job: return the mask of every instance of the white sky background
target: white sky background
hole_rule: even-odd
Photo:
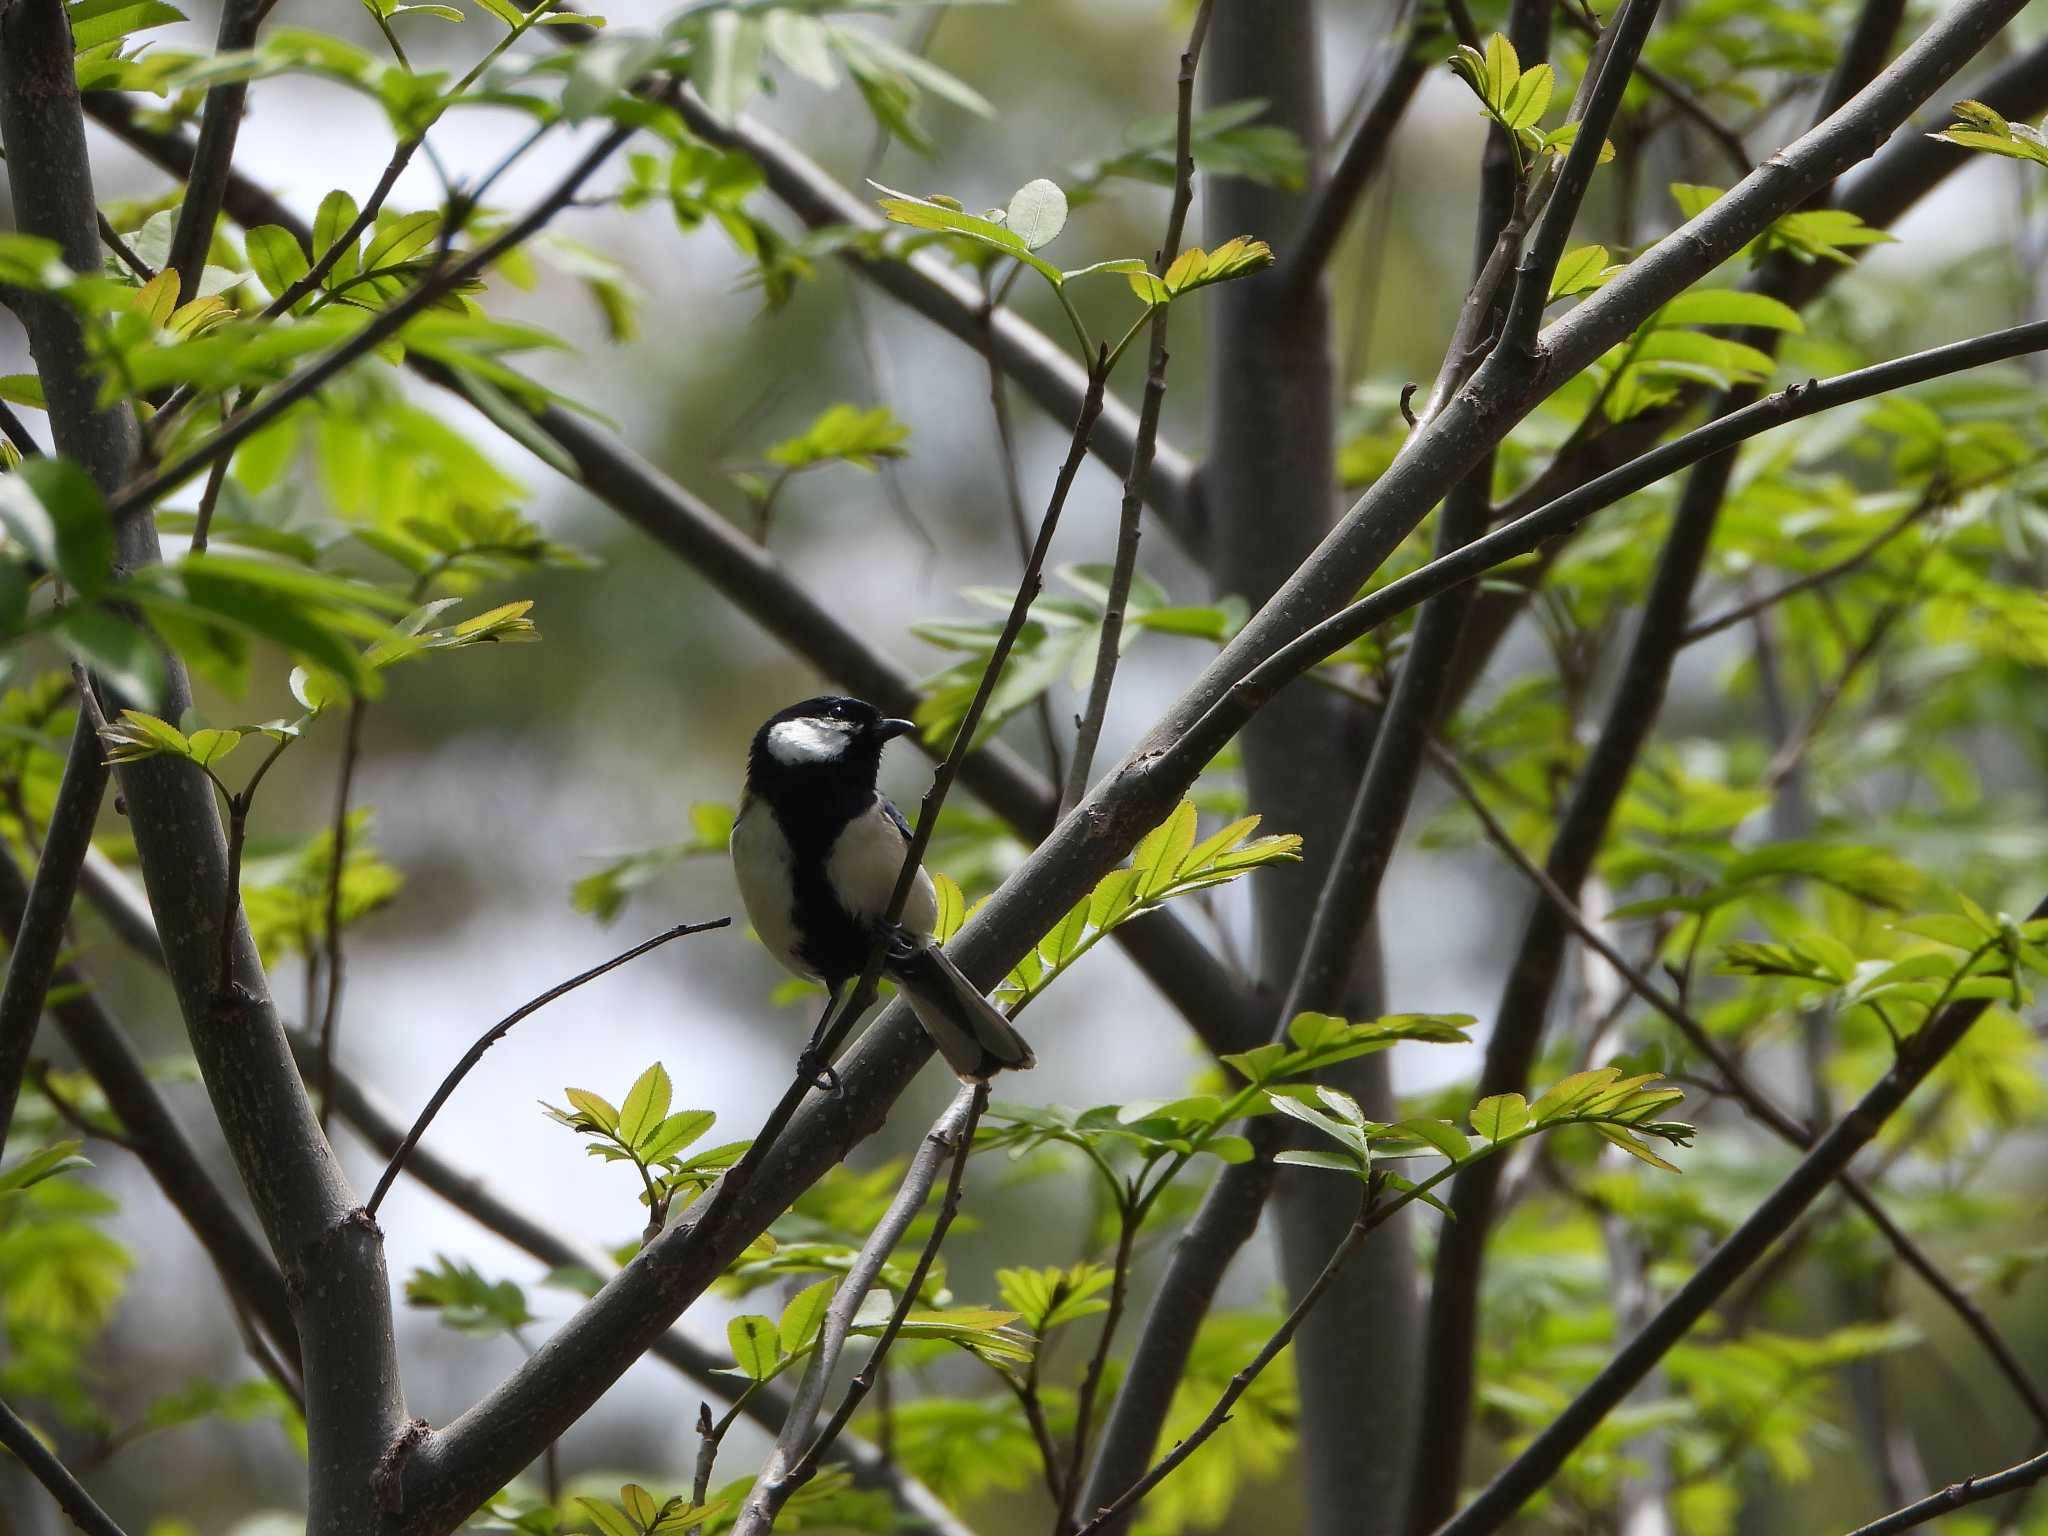
[[[400,902],[351,942],[343,1063],[410,1115],[473,1036],[527,998],[668,922],[738,910],[727,872],[713,860],[662,883],[608,931],[569,910],[565,889],[599,854],[674,839],[692,800],[735,798],[747,727],[811,683],[748,624],[718,657],[678,656],[671,694],[593,671],[574,715],[518,733],[472,729],[410,754],[373,748],[358,779],[360,801],[378,806],[380,846],[414,881]],[[440,1117],[428,1142],[588,1247],[619,1242],[639,1225],[630,1173],[592,1160],[533,1106],[571,1082],[616,1096],[646,1062],[660,1057],[675,1076],[677,1105],[718,1109],[717,1141],[746,1134],[777,1095],[809,1014],[769,1006],[773,967],[734,932],[683,941],[551,1006],[490,1053]],[[873,479],[836,473],[793,488],[778,547],[810,590],[829,594],[857,627],[919,673],[941,660],[904,631],[906,615],[964,611],[953,589],[1012,576],[1008,537],[982,544],[948,515],[963,496],[995,502],[979,359],[883,299],[870,297],[889,351],[896,410],[915,430],[904,485],[943,551],[935,569],[897,534]],[[606,348],[589,304],[568,280],[547,279],[540,294],[493,293],[492,307],[552,328],[587,349],[581,358],[550,363],[549,381],[606,411],[651,458],[676,434],[721,439],[748,403],[713,395],[706,415],[678,416],[693,357],[774,346],[792,317],[758,317],[758,296],[733,290],[739,266],[715,230],[683,240],[663,209],[574,211],[559,227],[623,260],[648,293],[638,344]],[[1518,909],[1512,877],[1481,855],[1398,859],[1385,900],[1391,1009],[1489,1012]],[[1084,1103],[1173,1094],[1197,1064],[1188,1037],[1119,956],[1103,950],[1084,984],[1062,989],[1027,1017],[1043,1066],[1002,1091],[1034,1101]],[[1100,153],[1116,133],[1093,86],[970,76],[1007,117],[979,124],[939,106],[926,113],[953,151],[941,167],[892,149],[884,176],[994,204],[1021,180]],[[236,163],[307,218],[331,186],[367,192],[391,144],[381,110],[342,89],[287,79],[257,84]],[[149,1253],[109,1359],[159,1359],[172,1378],[135,1383],[137,1402],[176,1383],[204,1334],[218,1370],[243,1370],[198,1251],[166,1221],[152,1191],[118,1153],[101,1158],[129,1208],[121,1227]],[[685,1468],[698,1392],[665,1367],[642,1364],[569,1439],[569,1462]],[[487,1274],[531,1280],[538,1267],[404,1181],[382,1209],[393,1281],[444,1252],[473,1260]],[[511,1345],[481,1345],[400,1314],[412,1411],[442,1422],[515,1361]],[[1988,166],[1956,181],[1909,220],[1877,263],[1937,267],[1979,243],[2013,185]],[[534,489],[532,515],[564,536],[636,561],[669,559],[618,539],[609,514],[471,418],[462,425]],[[851,91],[826,100],[800,82],[756,109],[846,174],[869,138]],[[1112,762],[1198,660],[1186,641],[1141,645],[1121,673],[1101,763]],[[1447,76],[1429,85],[1404,131],[1411,146],[1469,176],[1480,127],[1461,86]],[[1157,77],[1130,83],[1132,118],[1170,110],[1174,39],[1150,0],[1127,0],[1115,13]],[[1108,558],[1117,488],[1091,464],[1061,536],[1058,560]],[[523,118],[453,113],[433,138],[450,169],[474,173],[493,162]],[[547,191],[579,151],[590,131],[551,136],[498,184],[494,200],[515,209]],[[173,1435],[124,1453],[119,1474],[176,1509],[187,1458]],[[544,645],[478,659],[469,688],[519,691],[521,672],[552,645],[597,655],[540,609]],[[791,431],[847,390],[799,377],[741,441],[754,446]],[[1018,397],[1029,507],[1042,501],[1064,435]],[[146,195],[162,182],[95,129],[91,139],[102,197]],[[966,60],[998,58],[983,29],[1029,26],[1029,0],[1007,13],[966,12],[945,22],[938,57],[958,27]],[[995,1262],[1051,1259],[1044,1246],[978,1238],[961,1245],[954,1271],[971,1289]],[[294,1467],[258,1434],[233,1435],[250,1477],[289,1498]],[[1470,1069],[1467,1051],[1397,1051],[1396,1075],[1410,1087]],[[284,0],[272,23],[369,31],[335,0]],[[894,1145],[916,1134],[949,1091],[935,1070],[893,1116]],[[1203,589],[1163,536],[1147,537],[1143,563],[1188,602]],[[417,62],[482,34],[425,20],[405,34]],[[400,180],[393,207],[431,206],[440,190],[422,158]],[[1444,259],[1465,261],[1465,200],[1445,197]],[[893,753],[888,778],[906,804],[924,788],[922,763]],[[1198,370],[1175,378],[1176,439],[1188,444]],[[305,793],[324,803],[333,744],[310,744]],[[653,25],[671,7],[627,2],[605,7],[613,26]],[[157,34],[167,46],[212,46],[212,16]],[[1074,262],[1096,259],[1088,209],[1062,239]],[[17,329],[0,330],[0,370],[28,367]],[[722,1338],[723,1309],[706,1302],[688,1320],[706,1339]],[[1156,219],[1150,189],[1116,196],[1145,229]],[[343,1150],[360,1188],[374,1180],[376,1162],[352,1144]],[[831,274],[809,310],[814,319],[844,306]],[[275,982],[288,1013],[296,1012],[297,976],[287,965]],[[573,1299],[532,1290],[535,1308],[560,1317]],[[738,1476],[752,1451],[736,1436],[722,1466]],[[1357,79],[1350,59],[1331,65],[1333,94]],[[737,500],[716,483],[695,486],[730,511]]]

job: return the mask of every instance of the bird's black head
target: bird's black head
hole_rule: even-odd
[[[843,696],[820,696],[787,707],[769,718],[755,734],[749,751],[748,786],[771,797],[790,790],[806,794],[827,794],[837,791],[867,794],[874,790],[882,750],[888,741],[915,730],[913,722],[887,717],[865,701]]]

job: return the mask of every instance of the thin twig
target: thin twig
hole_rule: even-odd
[[[1063,815],[1078,804],[1086,790],[1104,724],[1120,652],[1142,529],[1143,487],[1150,472],[1167,382],[1169,304],[1158,304],[1150,317],[1149,362],[1132,459],[1124,484],[1118,535],[1086,707],[1078,725],[1059,811]],[[1192,119],[1196,71],[1212,13],[1213,0],[1200,0],[1177,76],[1175,174],[1164,238],[1155,259],[1154,273],[1162,278],[1178,254],[1193,193]]]
[[[807,1454],[833,1373],[863,1303],[907,1230],[924,1208],[949,1157],[956,1164],[965,1159],[986,1087],[963,1086],[926,1134],[893,1199],[854,1258],[835,1291],[777,1440],[737,1519],[734,1536],[751,1536],[768,1531],[785,1503],[815,1468],[816,1458]],[[904,1305],[915,1305],[919,1282],[906,1287]]]
[[[146,284],[157,275],[139,256],[112,225],[103,212],[95,210],[101,242],[138,278]]]
[[[1144,1498],[1229,1420],[1231,1408],[1263,1370],[1287,1347],[1303,1322],[1378,1221],[1375,1212],[1377,1181],[1362,1185],[1359,1210],[1348,1232],[1280,1325],[1246,1366],[1238,1371],[1201,1422],[1133,1485],[1109,1504],[1095,1511],[1074,1536],[1090,1536]]]
[[[484,1054],[515,1025],[552,1001],[674,939],[729,926],[731,918],[723,917],[704,922],[674,926],[594,967],[548,989],[500,1021],[475,1042],[439,1086],[390,1159],[364,1208],[373,1217],[412,1149],[453,1092]]]
[[[123,1532],[25,1422],[6,1404],[0,1401],[0,1446],[13,1453],[46,1489],[63,1512],[85,1536],[124,1536]]]
[[[835,1443],[874,1384],[889,1351],[915,1307],[944,1238],[959,1210],[966,1166],[972,1147],[974,1134],[989,1099],[989,1085],[980,1081],[968,1086],[969,1107],[956,1144],[948,1184],[933,1227],[890,1318],[861,1372],[855,1378],[831,1419],[790,1475],[793,1489],[814,1475],[818,1464]]]
[[[65,941],[67,920],[109,778],[90,710],[80,708],[42,850],[29,884],[24,914],[12,936],[4,986],[0,986],[0,1141],[5,1141],[38,1026]]]
[[[1635,75],[1652,89],[1666,98],[1677,112],[1699,126],[1724,154],[1738,179],[1750,174],[1754,168],[1740,134],[1718,119],[1679,81],[1653,66],[1638,60]],[[1556,8],[1568,24],[1585,36],[1597,39],[1601,30],[1594,19],[1565,2]]]
[[[1688,1043],[1714,1066],[1726,1090],[1760,1123],[1796,1151],[1810,1152],[1816,1136],[1769,1100],[1681,1002],[1670,997],[1608,942],[1549,874],[1520,848],[1484,802],[1453,756],[1440,742],[1431,740],[1428,750],[1434,766],[1480,822],[1488,840],[1532,885],[1582,943],[1598,955],[1638,998],[1677,1027]],[[2048,1400],[1986,1315],[1888,1214],[1865,1184],[1844,1168],[1834,1176],[1848,1199],[1870,1220],[1907,1268],[1919,1276],[1983,1346],[1998,1371],[2024,1403],[2043,1432],[2048,1434]]]
[[[360,753],[362,736],[368,705],[364,698],[355,695],[350,703],[331,830],[331,860],[325,900],[325,997],[319,1032],[320,1085],[318,1121],[324,1131],[328,1122],[334,1079],[334,1061],[344,977],[344,953],[342,935],[342,891],[348,839],[348,820],[354,773]]]
[[[140,512],[265,426],[396,333],[445,294],[479,276],[503,256],[529,239],[570,203],[580,188],[636,130],[632,125],[618,125],[585,153],[550,193],[491,240],[419,281],[404,297],[380,312],[358,332],[285,381],[257,404],[226,419],[215,433],[180,457],[140,478],[110,500],[108,515],[115,523]]]
[[[10,404],[0,400],[0,430],[24,459],[40,457],[44,451]]]
[[[1968,1478],[1854,1530],[1848,1536],[1894,1536],[1967,1506],[2030,1487],[2048,1476],[2048,1451],[1999,1472]]]
[[[1388,160],[1397,126],[1431,66],[1427,44],[1441,27],[1435,9],[1427,0],[1407,0],[1408,18],[1386,42],[1380,76],[1333,170],[1317,189],[1279,280],[1291,298],[1298,301],[1322,277],[1362,195]]]
[[[1825,585],[1855,571],[1922,518],[1937,504],[1934,498],[1923,498],[1850,554],[1818,570],[1808,573],[1761,596],[1689,625],[1680,638],[1680,644],[1686,647],[1751,619],[1803,593]]]
[[[1134,1244],[1145,1213],[1127,1202],[1120,1211],[1119,1238],[1112,1266],[1111,1293],[1095,1346],[1088,1360],[1077,1399],[1071,1444],[1054,1526],[1054,1536],[1062,1536],[1074,1528],[1087,1460],[1094,1410],[1116,1335],[1128,1298]]]

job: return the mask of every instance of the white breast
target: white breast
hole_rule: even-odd
[[[851,916],[864,922],[872,922],[885,913],[907,850],[907,839],[878,801],[869,811],[849,822],[835,842],[827,861],[827,877]],[[903,911],[901,923],[920,938],[930,934],[937,920],[936,892],[928,874],[920,867]]]
[[[770,808],[758,802],[748,802],[736,822],[730,840],[730,854],[743,905],[752,924],[768,951],[785,967],[801,975],[812,975],[797,955],[798,938],[793,907],[793,856],[789,845]]]

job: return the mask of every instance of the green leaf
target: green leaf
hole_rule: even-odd
[[[1524,73],[1506,93],[1500,108],[1500,118],[1504,126],[1512,130],[1532,128],[1538,123],[1549,106],[1555,83],[1552,68],[1547,63],[1537,65]]]
[[[1391,1131],[1422,1141],[1433,1147],[1451,1161],[1458,1162],[1471,1154],[1471,1142],[1451,1122],[1431,1119],[1410,1119],[1398,1122],[1389,1127]]]
[[[839,1281],[836,1276],[818,1281],[798,1292],[785,1308],[779,1322],[778,1341],[782,1355],[793,1355],[808,1346],[817,1336],[824,1322]]]
[[[310,269],[310,263],[295,235],[280,226],[264,225],[246,231],[245,242],[250,263],[257,277],[274,298],[280,297]]]
[[[1490,1141],[1498,1142],[1527,1128],[1531,1122],[1527,1101],[1518,1092],[1485,1097],[1472,1108],[1470,1122],[1475,1132]]]
[[[1028,182],[1013,195],[1008,206],[1006,221],[1008,228],[1030,249],[1035,251],[1047,244],[1061,232],[1069,215],[1067,198],[1059,186],[1050,180],[1039,178]]]
[[[1650,323],[1657,326],[1708,325],[1742,325],[1796,333],[1804,332],[1804,323],[1797,311],[1780,301],[1764,294],[1724,288],[1692,290],[1673,299],[1658,310]]]
[[[65,457],[42,457],[26,460],[11,474],[0,476],[0,527],[36,561],[62,576],[81,597],[94,597],[105,587],[113,562],[114,538],[105,503],[96,485],[80,466]]]
[[[316,212],[313,229],[313,250],[315,261],[325,255],[356,220],[359,211],[355,200],[345,191],[338,189],[325,194]],[[325,286],[331,289],[358,275],[359,265],[356,247],[352,245],[338,256],[323,279]]]
[[[635,1144],[635,1148],[645,1162],[651,1165],[666,1161],[701,1138],[716,1122],[716,1113],[700,1110],[676,1111],[648,1131],[643,1139]]]
[[[161,0],[71,0],[65,7],[71,26],[74,51],[80,53],[120,40],[135,32],[185,20],[185,13]]]
[[[877,203],[889,220],[911,227],[961,235],[997,249],[1032,267],[1057,288],[1064,282],[1064,273],[1033,253],[1021,235],[994,220],[971,215],[954,206],[898,192],[871,182],[883,195]]]
[[[54,1143],[24,1156],[11,1165],[0,1169],[0,1195],[17,1192],[49,1178],[71,1170],[92,1167],[90,1160],[80,1155],[83,1144],[80,1140],[66,1140]]]
[[[1132,854],[1132,867],[1142,873],[1138,893],[1141,898],[1152,896],[1171,883],[1194,845],[1197,817],[1196,809],[1191,801],[1181,801],[1161,824],[1142,838]]]
[[[960,886],[950,877],[941,872],[932,876],[937,904],[937,915],[933,932],[934,940],[942,946],[956,934],[965,921],[966,901]]]
[[[191,761],[203,767],[209,766],[225,758],[243,740],[243,732],[235,729],[208,729],[195,731],[188,740],[188,755]]]
[[[1610,256],[1606,246],[1591,244],[1567,250],[1560,259],[1552,277],[1548,296],[1552,301],[1596,288],[1616,269],[1610,267]]]
[[[1367,1170],[1361,1160],[1338,1153],[1314,1150],[1285,1150],[1275,1154],[1273,1161],[1278,1164],[1312,1167],[1345,1173],[1361,1178]]]
[[[599,1096],[580,1089],[565,1088],[565,1096],[574,1107],[596,1124],[608,1132],[616,1132],[619,1124],[620,1112]]]
[[[438,210],[424,210],[382,221],[374,228],[362,255],[362,270],[368,272],[402,264],[432,244],[440,227],[442,216]]]
[[[123,698],[148,705],[162,696],[165,680],[162,659],[154,641],[134,624],[104,608],[74,603],[59,611],[52,621],[51,630],[67,651]]]
[[[880,460],[905,458],[911,429],[886,406],[864,409],[842,402],[821,413],[802,434],[776,443],[765,452],[768,462],[794,471],[841,461],[872,472]]]
[[[661,1063],[656,1062],[642,1072],[630,1088],[621,1106],[618,1125],[619,1139],[635,1149],[667,1117],[671,1096],[671,1081]]]
[[[754,1381],[766,1381],[775,1374],[784,1357],[780,1344],[778,1324],[773,1320],[762,1315],[742,1315],[731,1320],[727,1327],[728,1339],[737,1367]]]

